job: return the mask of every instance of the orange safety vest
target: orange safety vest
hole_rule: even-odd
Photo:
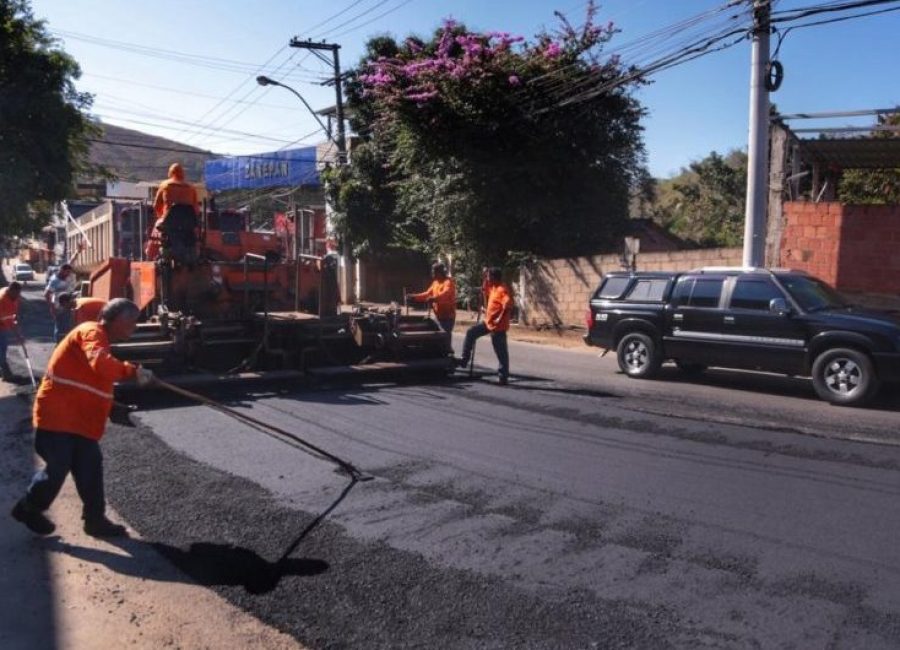
[[[489,292],[485,314],[485,324],[488,330],[492,332],[503,332],[508,330],[510,325],[512,298],[507,288],[504,284],[500,283],[491,287]],[[492,322],[499,316],[500,322],[496,324]]]
[[[20,303],[20,298],[13,299],[8,296],[8,288],[4,288],[0,290],[0,331],[8,331],[13,329],[17,323],[17,315]]]
[[[36,396],[33,411],[33,424],[35,428],[64,433],[76,434],[96,441],[102,437],[113,402],[113,385],[115,381],[133,378],[136,373],[136,367],[130,363],[121,361],[112,356],[107,332],[102,324],[95,322],[86,322],[74,328],[55,348]]]
[[[170,178],[161,183],[156,194],[154,202],[154,209],[157,217],[162,218],[173,205],[189,205],[194,208],[195,214],[199,214],[199,202],[196,188],[191,184],[174,178]]]
[[[421,293],[409,295],[415,300],[425,300],[432,297],[434,301],[433,307],[436,318],[440,320],[447,320],[455,318],[456,314],[456,286],[453,278],[448,277],[443,281],[435,279],[427,290]]]

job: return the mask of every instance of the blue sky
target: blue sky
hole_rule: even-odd
[[[258,88],[254,78],[261,73],[288,82],[316,108],[334,104],[333,90],[318,84],[329,69],[311,54],[287,47],[292,36],[340,43],[342,66],[357,64],[367,38],[384,32],[399,37],[429,33],[448,15],[476,30],[508,31],[528,37],[557,25],[553,10],[563,10],[575,25],[583,22],[585,3],[574,0],[391,0],[278,0],[195,2],[164,0],[32,0],[33,10],[79,62],[83,72],[78,88],[95,94],[95,113],[105,121],[212,150],[218,153],[243,154],[314,143],[322,138],[315,122],[293,95],[279,87]],[[714,150],[722,152],[747,146],[750,41],[745,41],[653,76],[653,83],[635,92],[649,114],[645,120],[645,140],[651,173],[665,177]],[[896,64],[900,11],[789,32],[784,38],[779,57],[785,68],[784,84],[772,98],[782,113],[859,110],[900,106],[900,70]],[[611,20],[622,30],[608,46],[612,48],[636,41],[653,32],[723,6],[727,0],[610,0],[600,3],[599,22]],[[744,7],[703,19],[687,35],[704,34]],[[829,3],[833,0],[776,0],[775,11]],[[820,126],[869,125],[873,118],[843,118]],[[655,53],[643,49],[623,59],[643,64]],[[660,51],[676,49],[678,39],[663,43]]]

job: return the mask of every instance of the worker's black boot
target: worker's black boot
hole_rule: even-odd
[[[123,526],[112,522],[105,515],[98,518],[86,519],[84,523],[84,529],[85,533],[93,537],[128,537],[127,529]]]
[[[17,502],[12,510],[11,514],[13,518],[22,523],[33,532],[39,535],[48,535],[54,532],[55,528],[55,524],[40,511],[31,506],[24,498]]]

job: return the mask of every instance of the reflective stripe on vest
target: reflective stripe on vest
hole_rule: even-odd
[[[12,320],[16,319],[16,314],[10,314],[12,315],[8,315],[0,317],[0,320]]]
[[[106,399],[112,400],[114,397],[112,393],[107,393],[86,384],[79,382],[58,377],[58,376],[48,374],[46,377],[52,381],[64,385],[81,389]]]

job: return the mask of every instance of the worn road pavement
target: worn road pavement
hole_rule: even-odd
[[[489,376],[435,383],[334,385],[305,390],[282,385],[206,393],[343,457],[375,476],[373,482],[352,483],[332,465],[215,412],[168,396],[145,397],[130,424],[112,425],[104,441],[110,502],[150,546],[199,583],[312,648],[435,647],[461,648],[768,647],[894,648],[900,646],[900,498],[900,420],[896,393],[888,392],[873,409],[841,409],[818,402],[806,380],[716,370],[690,383],[668,368],[660,381],[634,381],[617,374],[611,354],[513,343],[513,382],[503,389]],[[479,367],[489,368],[493,362],[487,342],[479,345]],[[323,524],[305,532],[313,517],[334,507]],[[92,552],[86,559],[115,566],[115,557]],[[36,358],[50,347],[34,344]]]

